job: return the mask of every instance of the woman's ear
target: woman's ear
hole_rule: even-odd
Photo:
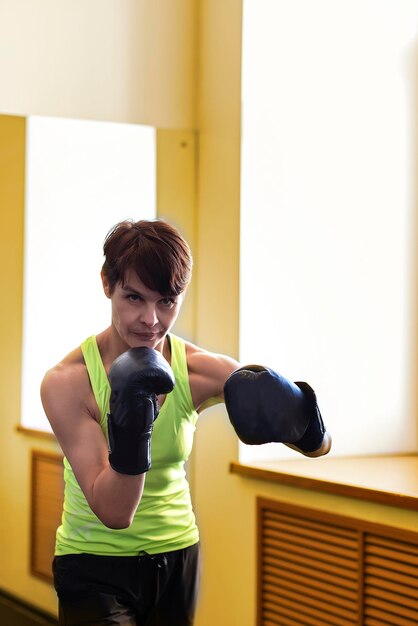
[[[104,292],[106,296],[106,297],[110,299],[111,295],[111,291],[109,283],[107,278],[102,269],[101,274],[101,278]]]

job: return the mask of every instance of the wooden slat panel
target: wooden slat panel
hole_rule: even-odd
[[[377,608],[390,614],[398,615],[405,618],[414,620],[418,624],[418,617],[417,602],[412,608],[407,606],[403,597],[392,597],[392,601],[389,601],[389,598],[385,599],[380,597],[375,596],[373,590],[366,589],[366,595],[368,595],[367,602],[368,606]]]
[[[51,565],[54,552],[56,530],[61,521],[64,484],[63,475],[62,456],[43,452],[32,451],[32,498],[31,521],[31,573],[49,582],[52,581]]]
[[[358,594],[358,584],[353,584],[351,589],[340,587],[333,584],[327,584],[325,581],[310,577],[310,584],[315,593],[319,590],[321,590],[329,595],[331,593],[340,598],[340,601],[356,602]],[[306,578],[289,570],[282,572],[276,570],[275,575],[271,575],[266,568],[264,577],[263,578],[263,583],[267,585],[281,585],[284,578],[289,582],[294,582],[297,587],[305,586]]]
[[[336,582],[343,587],[347,586],[347,581],[357,581],[357,572],[333,565],[332,562],[326,563],[321,561],[317,561],[313,558],[304,557],[303,554],[296,554],[289,550],[284,550],[276,556],[272,554],[272,550],[266,547],[264,554],[264,560],[265,564],[279,569],[288,567],[297,564],[304,572],[314,572],[326,580],[335,580],[336,576],[339,580]]]
[[[339,553],[348,558],[352,556],[353,549],[355,550],[357,546],[357,536],[355,540],[347,541],[349,540],[334,537],[330,540],[326,533],[310,532],[308,530],[283,524],[272,525],[271,523],[267,523],[264,529],[264,535],[273,539],[278,536],[282,538],[291,537],[293,543],[310,546],[316,549],[318,545],[321,545],[321,550],[325,553],[334,553],[336,544],[339,548]]]
[[[300,594],[300,584],[295,584],[286,573],[281,579],[277,579],[274,583],[264,582],[264,594],[274,594],[278,596],[285,591],[289,594]],[[325,591],[322,585],[317,585],[314,587],[305,587],[305,594],[306,598],[313,598],[313,601],[320,600],[329,605],[330,591]],[[334,597],[334,603],[338,610],[346,610],[352,612],[356,610],[357,606],[357,598],[355,595],[350,599],[335,595],[332,590]],[[327,587],[331,590],[330,586]]]
[[[298,541],[294,542],[291,535],[284,535],[282,539],[271,538],[268,534],[264,534],[264,539],[266,543],[268,542],[270,554],[278,554],[282,553],[284,549],[288,549],[291,553],[302,555],[309,559],[313,559],[317,562],[323,563],[326,570],[325,564],[329,562],[330,554],[334,565],[339,567],[341,571],[348,570],[355,572],[358,570],[358,560],[353,557],[354,553],[342,552],[338,549],[338,556],[335,551],[323,552],[322,545],[307,541],[305,544]]]
[[[384,626],[388,624],[396,626],[416,626],[418,622],[418,545],[372,534],[366,534],[364,544],[365,558],[364,556],[365,570],[364,605],[365,626],[372,626],[379,621]]]
[[[368,565],[369,566],[374,566],[379,569],[383,569],[398,573],[404,575],[404,576],[415,577],[417,572],[417,567],[412,566],[399,560],[394,560],[371,556],[366,553],[365,559],[366,569]]]
[[[415,611],[415,615],[418,615],[418,600],[417,595],[393,593],[375,586],[367,585],[365,587],[365,594],[370,598],[368,603],[372,606],[374,602],[380,601],[386,603],[390,603],[393,605],[398,605],[401,599],[402,602],[402,606],[414,611]]]
[[[411,584],[402,583],[376,576],[367,575],[365,578],[365,586],[373,587],[376,593],[380,592],[386,594],[394,593],[403,595],[407,601],[408,597],[418,599],[418,580],[414,579],[407,579]]]
[[[375,567],[368,565],[367,568],[367,575],[373,575],[378,578],[392,582],[396,580],[396,582],[408,588],[409,587],[418,589],[418,581],[416,577],[407,576],[402,574],[398,572],[395,580],[392,570],[384,568],[379,567]]]
[[[348,544],[351,545],[353,540],[353,530],[332,525],[327,522],[327,531],[329,528],[329,533],[325,533],[323,528],[319,525],[317,521],[285,514],[274,511],[266,511],[264,516],[265,522],[264,526],[267,528],[270,522],[278,524],[282,523],[290,528],[294,527],[296,533],[302,533],[304,530],[308,532],[309,536],[315,536],[324,540],[324,541],[328,541],[331,536],[335,542],[339,537],[341,542],[348,539]]]
[[[334,615],[338,617],[344,618],[349,621],[353,619],[353,613],[356,609],[355,603],[347,608],[343,607],[340,602],[336,605],[334,602],[330,603],[330,597],[325,594],[311,593],[301,594],[300,588],[293,590],[284,583],[279,594],[277,588],[272,589],[267,587],[264,588],[264,600],[280,607],[287,601],[289,601],[289,606],[298,606],[301,613],[307,612],[310,614],[314,608],[316,612],[324,614]],[[282,593],[286,600],[281,597]]]
[[[412,620],[404,618],[400,616],[387,613],[387,612],[372,608],[373,607],[365,607],[365,615],[364,626],[371,626],[372,622],[371,620],[376,620],[372,623],[378,624],[380,626],[417,626],[417,622],[416,619]]]
[[[262,516],[259,539],[260,551],[259,560],[261,576],[259,585],[262,605],[259,614],[262,626],[271,623],[286,626],[346,626],[358,624],[359,570],[359,540],[357,531],[320,521],[291,515],[274,510],[265,509]]]
[[[368,534],[367,537],[368,548],[371,549],[372,546],[381,546],[385,548],[391,549],[396,551],[397,553],[402,552],[413,555],[418,556],[418,544],[414,544],[396,539],[375,535]]]
[[[412,625],[409,623],[403,625],[397,622],[387,621],[390,617],[384,614],[377,617],[370,616],[366,616],[364,626],[417,626],[415,621]]]
[[[350,518],[260,498],[258,513],[258,626],[418,626],[418,534]]]
[[[392,548],[388,548],[380,546],[374,545],[369,545],[368,548],[367,555],[374,556],[393,561],[399,561],[404,564],[408,564],[415,568],[418,566],[418,550],[416,554],[398,549],[397,549],[396,545]]]
[[[313,607],[306,607],[287,600],[287,598],[282,598],[280,604],[272,603],[267,600],[265,602],[265,611],[271,615],[286,617],[294,619],[296,623],[311,626],[349,626],[356,623],[354,618],[348,621],[331,614],[328,610],[318,610]]]
[[[263,626],[304,626],[299,620],[295,621],[287,616],[280,615],[276,613],[272,613],[268,611],[265,611],[264,616],[263,622]]]
[[[280,564],[276,562],[269,565],[264,560],[262,564],[264,573],[273,575],[278,572],[295,573],[301,576],[303,580],[303,585],[310,584],[314,586],[313,582],[312,569],[301,567],[292,563]],[[337,580],[329,575],[319,571],[315,571],[315,579],[321,583],[331,584],[335,586],[336,590],[340,593],[344,590],[349,590],[354,591],[355,595],[358,596],[358,580],[356,579],[350,580],[346,578]]]

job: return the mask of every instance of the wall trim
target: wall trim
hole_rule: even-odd
[[[58,626],[58,619],[53,615],[36,607],[16,596],[0,588],[0,619],[1,623],[5,623],[2,618],[3,614],[7,615],[8,623],[14,626],[26,626],[33,621],[33,626]]]

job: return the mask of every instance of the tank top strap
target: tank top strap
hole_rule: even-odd
[[[189,375],[187,363],[186,349],[186,345],[183,339],[175,335],[171,334],[169,335],[171,354],[171,366],[175,375],[176,383],[174,395],[181,399],[183,405],[194,414],[195,410],[193,404],[189,380]]]
[[[91,336],[81,344],[81,348],[90,380],[94,396],[100,412],[100,423],[106,435],[107,433],[107,414],[109,405],[110,393],[110,385],[97,344],[96,336]],[[182,406],[195,413],[190,388],[186,352],[186,346],[184,340],[174,334],[169,335],[171,354],[171,365],[175,376],[176,382],[175,390],[174,394],[180,402]]]
[[[81,349],[85,362],[94,396],[100,412],[100,423],[106,434],[107,430],[107,413],[109,404],[110,392],[110,385],[108,379],[97,344],[96,336],[91,336],[84,341],[81,345]]]

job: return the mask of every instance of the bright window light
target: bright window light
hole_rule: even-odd
[[[324,419],[333,436],[334,455],[359,455],[417,451],[415,309],[416,285],[415,266],[417,189],[417,141],[418,1],[336,0],[247,0],[244,4],[243,75],[240,362],[258,362],[272,367],[292,380],[306,380],[316,389]],[[240,458],[243,462],[269,458],[294,458],[297,453],[275,444],[258,447],[240,446]]]
[[[100,332],[110,324],[110,306],[102,291],[100,277],[103,241],[108,230],[121,219],[153,219],[156,214],[156,180],[155,129],[133,125],[50,118],[32,117],[27,121],[24,292],[24,321],[22,389],[22,427],[38,430],[51,430],[40,401],[39,390],[44,373],[90,335]]]

